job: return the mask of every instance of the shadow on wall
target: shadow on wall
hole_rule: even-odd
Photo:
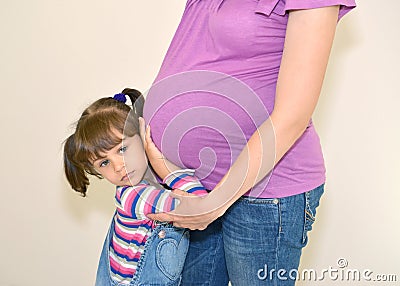
[[[331,128],[335,123],[333,113],[337,112],[338,92],[338,85],[340,85],[342,79],[346,79],[346,69],[344,71],[345,64],[354,50],[358,50],[365,42],[361,32],[363,28],[359,26],[357,22],[345,16],[338,25],[326,76],[324,82],[323,87],[313,119],[322,142],[322,147],[324,150],[324,138],[327,138]],[[321,199],[320,206],[317,210],[317,220],[313,227],[313,231],[309,232],[309,241],[312,247],[306,247],[301,259],[301,263],[300,267],[315,267],[314,261],[321,249],[325,247],[323,243],[320,243],[325,236],[324,232],[330,227],[325,222],[332,220],[330,216],[335,213],[335,207],[330,203],[335,191],[330,189],[329,178],[329,166],[327,166],[327,174],[328,176],[324,194]],[[340,91],[342,97],[349,96]],[[348,19],[351,23],[345,24]],[[352,14],[358,11],[351,11]],[[352,78],[347,78],[348,81]]]
[[[337,87],[341,78],[345,79],[345,75],[346,71],[344,70],[345,64],[348,60],[350,54],[355,50],[359,49],[359,47],[363,45],[364,41],[362,33],[361,34],[362,29],[357,22],[345,16],[338,24],[334,42],[331,53],[327,71],[325,78],[321,95],[318,102],[318,106],[313,117],[316,123],[320,137],[325,137],[324,135],[329,132],[329,122],[333,107],[332,103],[335,102],[334,98],[337,97],[338,89]],[[358,12],[356,11],[350,11],[351,14]],[[345,24],[348,20],[349,24]]]

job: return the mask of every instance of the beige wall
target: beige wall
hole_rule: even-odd
[[[52,0],[20,1],[2,0],[0,11],[0,87],[1,93],[0,122],[3,133],[1,147],[1,190],[0,211],[1,233],[0,286],[33,285],[93,285],[99,252],[113,209],[113,188],[105,182],[93,180],[88,197],[83,199],[69,189],[62,172],[61,142],[71,131],[70,124],[78,119],[79,114],[86,105],[97,98],[115,93],[127,85],[144,90],[148,88],[156,74],[185,4],[185,0],[155,1],[56,1]],[[314,119],[321,136],[328,170],[328,179],[318,221],[302,260],[301,267],[320,269],[337,266],[335,261],[342,257],[348,259],[350,268],[368,268],[377,273],[396,273],[399,268],[400,249],[397,244],[400,239],[398,206],[400,202],[398,175],[400,171],[400,141],[398,112],[400,97],[397,90],[400,42],[398,36],[399,18],[396,13],[400,7],[399,1],[391,0],[382,7],[373,1],[359,1],[359,8],[343,19],[338,27],[336,39],[322,95]],[[317,285],[334,285],[327,279]]]

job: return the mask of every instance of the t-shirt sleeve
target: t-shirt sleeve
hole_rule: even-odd
[[[164,180],[163,183],[167,184],[171,189],[179,189],[186,192],[198,195],[199,196],[208,194],[205,188],[198,179],[194,176],[195,171],[191,169],[180,169],[182,170],[177,170],[167,175]]]
[[[179,202],[169,195],[170,190],[160,189],[150,185],[140,185],[138,186],[132,186],[118,187],[116,196],[115,197],[115,202],[119,216],[139,220],[147,219],[147,214],[153,213],[168,212],[174,209]]]
[[[320,8],[330,6],[340,5],[340,8],[338,17],[338,21],[346,14],[350,11],[356,7],[355,0],[259,0],[256,12],[268,15],[268,16],[273,12],[280,15],[285,15],[288,11],[292,10],[303,9],[309,9]]]
[[[355,0],[286,0],[285,9],[285,11],[293,10],[298,9],[309,9],[325,7],[330,6],[340,5],[340,7],[338,21],[347,13],[351,10],[356,7],[356,5]]]

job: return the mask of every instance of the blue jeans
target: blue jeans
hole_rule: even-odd
[[[276,199],[263,199],[247,197],[243,197],[231,206],[224,216],[214,222],[204,231],[190,231],[190,245],[183,272],[181,286],[187,286],[191,285],[226,286],[231,281],[232,286],[281,285],[294,285],[302,249],[308,242],[307,234],[312,228],[320,198],[324,190],[324,184],[312,190],[298,195]]]
[[[181,228],[176,228],[167,223],[161,223],[153,230],[152,235],[146,240],[145,249],[140,258],[137,269],[129,285],[132,286],[179,286],[181,279],[181,275],[189,244],[189,231]],[[100,258],[97,274],[95,286],[114,286],[119,285],[117,282],[113,281],[110,275],[109,252],[110,241],[112,237],[114,223],[113,219],[106,238]]]

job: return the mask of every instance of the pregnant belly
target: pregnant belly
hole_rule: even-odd
[[[144,110],[144,118],[151,127],[153,141],[157,146],[170,161],[183,168],[189,168],[196,169],[196,174],[207,189],[212,189],[226,173],[258,126],[268,117],[268,113],[259,98],[246,86],[230,77],[216,73],[211,76],[207,73],[208,78],[203,81],[197,72],[195,80],[191,74],[189,79],[183,78],[170,82],[162,81],[152,87],[147,95]]]

